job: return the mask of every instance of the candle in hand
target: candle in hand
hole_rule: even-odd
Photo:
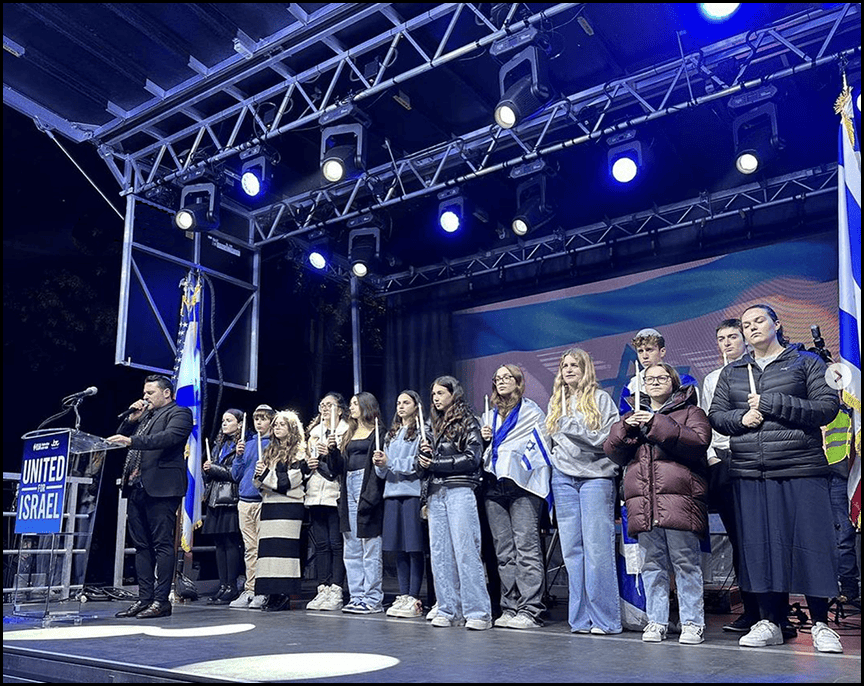
[[[378,428],[378,419],[379,418],[375,417],[374,429],[375,433],[375,439],[376,451],[380,451],[380,438]]]
[[[562,383],[561,390],[561,396],[562,416],[567,416],[569,408],[567,407],[566,398],[565,384]]]
[[[261,433],[256,431],[257,435],[258,455],[259,462],[262,458],[261,434]]]
[[[752,364],[748,363],[748,372],[749,378],[750,394],[756,394],[756,389],[754,377],[753,375]]]
[[[487,421],[486,417],[488,416],[490,410],[489,401],[489,396],[485,394],[485,404],[484,421]]]
[[[335,433],[336,423],[336,407],[335,403],[331,405],[331,412],[330,431]]]
[[[724,366],[728,365],[728,357],[726,351],[723,351],[723,356]]]
[[[209,439],[205,439],[205,446],[206,450],[207,460],[209,463],[211,460],[211,455],[209,443]]]
[[[641,407],[641,373],[637,367],[637,373],[635,377],[635,405],[634,410],[639,411]]]
[[[425,426],[423,416],[422,405],[418,405],[418,418],[421,438],[421,442],[426,442],[425,430]]]

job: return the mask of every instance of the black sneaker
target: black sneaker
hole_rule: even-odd
[[[752,627],[759,619],[754,619],[742,614],[736,619],[723,625],[722,629],[727,632],[744,633],[748,633]]]
[[[788,641],[797,637],[798,633],[797,628],[788,622],[785,622],[780,625],[781,632],[785,641]]]

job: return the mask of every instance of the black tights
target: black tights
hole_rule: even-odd
[[[235,586],[241,569],[242,555],[242,547],[241,536],[238,531],[214,536],[216,560],[220,586]]]

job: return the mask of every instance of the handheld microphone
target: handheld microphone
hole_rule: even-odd
[[[117,417],[119,419],[124,420],[133,414],[140,411],[143,412],[149,409],[149,402],[145,401],[145,407],[140,409],[133,407],[131,407],[124,411],[120,413]]]
[[[74,393],[64,398],[63,401],[64,404],[72,401],[79,400],[85,397],[96,395],[98,391],[97,387],[91,386],[86,389],[80,392]]]

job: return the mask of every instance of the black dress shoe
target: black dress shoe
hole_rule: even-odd
[[[172,614],[172,604],[168,601],[154,601],[149,607],[139,612],[136,616],[140,619],[145,619],[169,616]]]
[[[215,604],[227,593],[231,590],[231,587],[227,585],[221,585],[215,594],[207,600],[207,604]]]
[[[133,617],[137,615],[152,604],[152,601],[147,601],[139,600],[126,609],[116,613],[114,617],[123,618]]]
[[[290,603],[290,599],[288,596],[279,594],[271,594],[263,608],[263,611],[268,612],[280,611],[289,609]]]
[[[217,605],[224,605],[229,604],[240,596],[240,592],[234,587],[228,587],[228,590],[212,602],[212,604]]]

